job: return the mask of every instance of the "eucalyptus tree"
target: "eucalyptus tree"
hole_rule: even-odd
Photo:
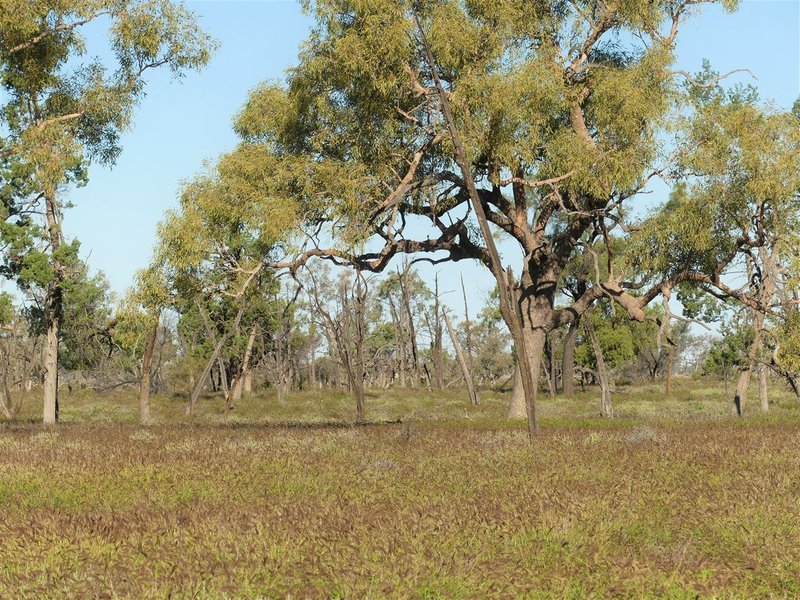
[[[159,334],[162,313],[170,307],[173,299],[168,288],[168,282],[163,260],[155,259],[150,266],[137,272],[135,278],[135,285],[125,295],[117,308],[114,335],[115,342],[125,354],[133,360],[138,368],[140,422],[143,426],[150,424],[150,397],[152,385],[153,359]]]
[[[774,341],[770,365],[778,374],[786,379],[799,402],[800,402],[800,309],[797,305],[784,307],[772,331],[772,337]]]
[[[625,3],[492,1],[463,3],[448,0],[420,2],[325,0],[307,5],[317,24],[285,86],[265,84],[254,90],[235,122],[243,144],[233,153],[258,158],[261,207],[291,211],[302,231],[294,245],[285,245],[285,259],[268,261],[272,266],[294,268],[316,255],[366,271],[383,272],[397,254],[418,255],[414,260],[438,262],[474,259],[490,268],[501,286],[501,298],[514,296],[511,305],[502,301],[503,315],[514,335],[518,359],[536,380],[548,331],[570,324],[602,296],[610,296],[635,320],[645,320],[644,306],[658,296],[664,283],[659,280],[632,295],[622,272],[610,272],[567,306],[555,306],[558,283],[571,256],[625,222],[626,206],[671,164],[658,137],[681,97],[673,64],[679,30],[699,2],[692,0],[633,0]],[[506,240],[502,251],[521,256],[510,275],[492,251],[494,233]],[[523,408],[533,435],[536,431],[534,392],[528,384]],[[475,215],[484,215],[489,224],[477,231]]]
[[[693,91],[695,108],[688,120],[686,147],[678,167],[686,176],[686,182],[676,187],[670,199],[661,210],[643,223],[640,231],[631,236],[631,266],[649,273],[658,273],[664,282],[662,292],[668,295],[674,282],[680,280],[722,300],[735,302],[749,311],[752,331],[747,351],[747,359],[741,366],[734,399],[737,414],[742,414],[753,369],[766,359],[763,355],[765,319],[783,303],[779,291],[797,289],[800,253],[800,120],[794,114],[759,104],[755,89],[739,85],[727,91],[715,84],[716,75],[706,70],[702,75],[705,85]]]
[[[50,273],[45,307],[47,344],[45,350],[44,423],[57,421],[58,359],[59,327],[63,317],[64,252],[71,252],[63,229],[64,187],[85,184],[89,162],[113,163],[120,152],[120,134],[131,126],[134,108],[144,93],[147,72],[163,66],[178,75],[208,62],[212,44],[188,10],[167,0],[66,0],[54,3],[7,0],[0,5],[0,80],[4,89],[0,109],[0,168],[3,172],[3,234],[14,250],[5,254],[11,266],[6,273],[16,277],[13,267],[26,259],[21,253],[45,253]],[[83,32],[94,21],[106,24],[111,59],[87,58]]]
[[[370,292],[369,280],[358,270],[351,277],[349,272],[341,272],[337,282],[332,282],[326,270],[307,268],[305,272],[308,278],[308,288],[312,311],[325,335],[330,353],[336,357],[347,378],[348,385],[356,404],[356,423],[362,423],[365,419],[365,388],[368,368],[378,355],[367,356],[367,341],[370,336],[368,319]]]
[[[423,368],[419,343],[420,322],[425,318],[425,304],[432,294],[417,272],[406,262],[401,270],[399,267],[395,273],[390,273],[380,284],[378,291],[379,298],[384,301],[395,331],[394,337],[396,344],[395,357],[398,363],[396,369],[400,377],[400,385],[404,387],[408,381],[413,389],[418,387],[421,381]]]
[[[194,376],[188,407],[191,412],[215,364],[219,365],[220,381],[229,409],[242,393],[246,374],[256,353],[255,340],[272,330],[265,320],[274,319],[266,314],[264,304],[280,286],[272,272],[261,268],[265,256],[269,256],[283,231],[278,210],[266,215],[252,199],[258,188],[257,164],[244,154],[226,155],[183,186],[177,210],[168,211],[158,230],[159,257],[163,260],[165,276],[173,307],[182,315],[180,327],[185,338],[195,335],[199,340],[190,351],[202,365],[198,378]]]

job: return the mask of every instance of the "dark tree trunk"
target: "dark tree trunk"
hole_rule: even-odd
[[[573,396],[575,392],[574,387],[574,376],[575,352],[577,336],[580,324],[580,317],[578,317],[570,323],[569,327],[564,339],[562,362],[562,384],[563,394],[568,397]]]

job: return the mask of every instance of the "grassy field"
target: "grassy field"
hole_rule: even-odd
[[[751,399],[747,418],[734,418],[721,386],[685,379],[669,400],[658,386],[621,389],[614,399],[619,419],[599,421],[595,394],[542,400],[543,434],[532,446],[526,441],[524,424],[503,419],[507,396],[484,393],[481,407],[470,408],[461,393],[374,393],[368,399],[369,426],[349,427],[354,407],[347,395],[297,393],[281,408],[269,392],[247,398],[227,420],[220,399],[204,399],[192,423],[181,415],[182,399],[163,397],[154,399],[155,427],[137,427],[135,395],[63,395],[63,425],[48,430],[33,422],[40,408],[32,399],[18,422],[0,424],[0,598],[373,598],[800,597],[800,411],[788,394],[776,391],[772,414],[763,417]]]

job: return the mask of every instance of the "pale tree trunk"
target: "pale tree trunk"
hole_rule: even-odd
[[[220,352],[217,359],[220,384],[226,404],[226,411],[232,411],[233,407],[231,395],[231,391],[229,385],[227,373],[223,357]]]
[[[433,337],[433,358],[435,370],[436,388],[440,390],[444,389],[444,366],[442,342],[443,342],[443,334],[440,313],[441,306],[440,301],[438,279],[436,274],[435,279],[434,306],[434,317],[431,325]]]
[[[291,386],[292,374],[290,370],[286,371],[287,368],[284,364],[283,369],[278,377],[278,381],[276,387],[278,402],[281,406],[285,405],[287,396]]]
[[[63,268],[60,262],[52,257],[60,247],[63,239],[58,217],[58,209],[55,192],[45,194],[46,207],[47,231],[51,247],[51,262],[54,272],[54,278],[49,286],[46,299],[45,315],[47,320],[47,329],[44,362],[45,375],[44,382],[43,423],[48,424],[56,424],[59,417],[58,394],[58,357],[59,331],[63,308],[62,284],[63,278]]]
[[[606,418],[613,418],[613,408],[611,399],[611,395],[613,383],[607,368],[599,339],[593,326],[591,319],[587,317],[584,321],[584,327],[590,339],[595,358],[598,378],[601,389],[600,416]]]
[[[539,375],[546,338],[546,334],[540,328],[534,329],[526,328],[522,331],[525,338],[525,347],[528,357],[530,375],[533,379],[533,401],[535,404],[538,394]],[[516,370],[514,389],[512,393],[512,400],[507,413],[508,419],[524,419],[528,417],[528,409],[523,382],[523,375],[518,365]]]
[[[409,267],[406,262],[404,269],[399,278],[402,299],[408,323],[408,330],[411,352],[413,381],[412,388],[418,388],[421,378],[420,367],[416,336],[416,330],[413,317],[413,312],[411,302],[410,292],[408,288],[408,280]]]
[[[250,331],[241,366],[233,382],[232,397],[233,402],[241,401],[244,381],[250,370],[250,365],[257,329],[257,325],[253,325]]]
[[[366,329],[367,329],[366,316],[367,284],[360,271],[358,271],[353,296],[355,319],[355,346],[356,362],[355,369],[349,367],[348,372],[354,376],[352,381],[356,402],[356,422],[361,423],[365,421],[365,390],[364,390],[366,374],[365,351]],[[413,322],[409,321],[412,328],[411,333],[414,353],[416,385],[419,381],[419,366],[416,354],[416,343],[413,339]]]
[[[758,371],[759,381],[759,398],[762,412],[769,412],[770,410],[768,394],[768,366],[761,364]]]
[[[525,397],[519,365],[515,365],[512,392],[512,396],[507,415],[511,419],[521,419],[526,417],[525,406]]]
[[[743,416],[744,412],[744,406],[747,400],[749,386],[750,384],[752,372],[752,365],[748,363],[748,366],[740,372],[737,382],[734,400],[734,410],[738,416]]]
[[[574,385],[575,350],[578,331],[580,324],[580,317],[576,317],[570,324],[564,339],[562,362],[562,384],[563,394],[569,398],[575,394]]]
[[[281,406],[285,406],[286,390],[285,386],[281,382],[276,386],[277,398],[278,404]]]
[[[666,371],[666,383],[665,388],[666,396],[669,397],[672,395],[673,387],[674,356],[674,348],[671,344],[668,348]]]
[[[8,381],[10,377],[9,372],[9,351],[7,350],[2,353],[3,374],[2,372],[3,386],[3,394],[0,398],[0,409],[2,412],[4,417],[9,420],[13,419],[19,409],[20,405],[15,406],[13,400]]]
[[[761,347],[762,335],[762,329],[764,321],[764,317],[763,313],[756,313],[754,317],[754,336],[752,341],[748,350],[748,358],[746,367],[741,371],[738,378],[734,400],[734,410],[738,416],[743,416],[753,370]]]
[[[246,371],[244,375],[243,388],[243,394],[245,397],[249,396],[252,392],[252,384],[253,374],[252,367]]]
[[[190,396],[187,408],[187,414],[191,416],[193,413],[194,406],[199,398],[201,392],[206,379],[209,375],[215,362],[219,359],[220,353],[230,334],[230,331],[226,331],[222,337],[217,341],[210,357],[199,376],[196,380]],[[239,309],[235,318],[232,330],[237,330],[245,309],[243,304]]]
[[[478,406],[480,402],[478,393],[474,385],[471,372],[466,358],[462,350],[458,341],[457,336],[445,311],[441,311],[459,363],[461,367],[467,389],[470,402],[473,406]]]
[[[316,374],[316,350],[313,346],[310,353],[309,382],[309,387],[313,389],[317,387]]]
[[[464,320],[465,332],[466,352],[469,365],[471,372],[474,366],[473,361],[472,325],[469,316],[469,307],[462,273],[460,277],[464,306],[465,322]],[[437,294],[438,292],[438,280],[437,282]]]
[[[141,363],[140,400],[140,424],[147,425],[151,423],[150,409],[151,367],[159,325],[159,317],[156,316],[155,321],[148,335]]]
[[[58,397],[58,345],[59,325],[57,319],[52,319],[48,325],[45,349],[44,365],[45,369],[45,375],[43,388],[44,396],[43,421],[46,424],[56,424],[59,416]]]

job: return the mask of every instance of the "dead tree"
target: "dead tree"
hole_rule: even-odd
[[[455,351],[457,359],[461,367],[467,389],[470,402],[473,406],[478,406],[480,402],[478,393],[474,385],[471,371],[469,365],[460,345],[455,331],[447,315],[446,311],[442,310],[442,314],[445,323]]]
[[[279,404],[283,405],[293,382],[296,373],[293,348],[294,332],[295,327],[294,312],[302,287],[299,285],[281,301],[275,299],[280,308],[277,321],[277,328],[268,332],[267,339],[262,336],[263,361],[267,370],[269,382],[276,388]]]
[[[326,332],[326,336],[333,347],[343,368],[356,404],[356,423],[362,423],[365,419],[365,390],[366,368],[365,345],[367,329],[366,316],[366,308],[368,296],[368,283],[361,270],[356,270],[353,281],[342,278],[334,299],[326,298],[323,288],[326,282],[320,280],[313,270],[309,270],[311,285],[310,297],[315,315]]]

